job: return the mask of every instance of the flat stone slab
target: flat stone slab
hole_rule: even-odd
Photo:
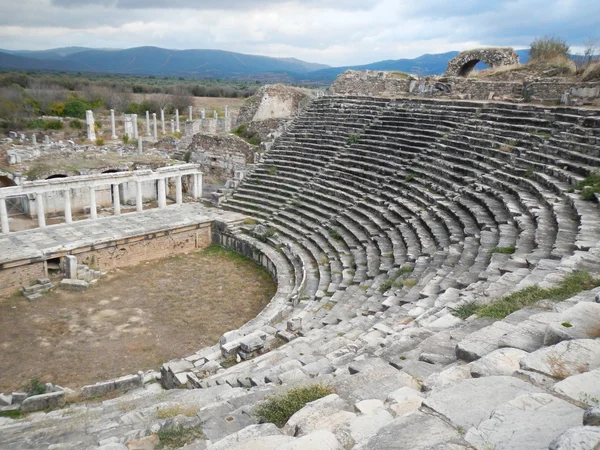
[[[480,359],[472,363],[470,373],[473,378],[497,375],[504,375],[509,376],[511,375],[520,368],[519,361],[529,353],[525,352],[525,351],[513,348],[502,348],[493,351]]]
[[[43,259],[45,254],[61,251],[65,251],[116,240],[207,222],[217,219],[226,222],[234,222],[242,220],[247,216],[237,213],[214,208],[206,208],[200,203],[186,203],[180,206],[174,206],[163,209],[154,209],[146,210],[140,213],[135,212],[122,214],[118,216],[102,217],[95,220],[83,220],[65,224],[52,225],[45,228],[38,228],[16,232],[0,236],[0,247],[2,251],[0,255],[0,264],[25,259]]]
[[[570,376],[564,380],[559,382],[554,385],[554,391],[560,394],[580,402],[588,404],[590,406],[597,403],[597,399],[600,399],[600,369],[596,369],[589,372],[577,375]]]
[[[256,424],[250,425],[237,432],[226,437],[211,445],[209,450],[229,450],[235,447],[257,438],[269,436],[281,436],[282,434],[280,430],[272,423],[266,423],[264,424]],[[287,440],[280,440],[279,443],[287,442]]]
[[[481,378],[469,379],[443,390],[435,392],[423,401],[423,405],[442,415],[455,424],[465,429],[478,425],[481,421],[487,419],[497,407],[523,394],[536,393],[542,392],[542,390],[526,382],[516,378],[505,376],[492,376]]]
[[[476,360],[499,348],[499,341],[502,336],[515,330],[516,326],[503,322],[497,322],[487,327],[481,329],[465,337],[456,347],[456,357],[468,362]]]
[[[585,339],[565,341],[551,347],[543,348],[532,353],[522,359],[520,363],[521,369],[537,372],[556,379],[563,379],[573,375],[589,371],[600,367],[600,340]]]
[[[557,438],[551,442],[548,448],[550,450],[595,450],[599,448],[600,442],[600,427],[582,426],[580,427],[572,428],[566,431]]]
[[[301,436],[309,434],[317,430],[328,430],[334,432],[339,425],[356,417],[356,414],[348,411],[349,405],[335,393],[330,395],[306,404],[304,407],[291,416],[283,429],[283,433],[294,436]]]
[[[64,406],[66,402],[64,390],[59,392],[55,392],[33,396],[27,398],[21,403],[20,410],[26,412],[42,410],[47,409],[56,408]]]
[[[541,393],[534,393],[520,396],[496,408],[490,417],[468,430],[464,439],[478,449],[488,448],[530,450],[545,449],[556,438],[565,431],[581,424],[582,409],[549,394]]]
[[[422,412],[416,412],[406,416],[397,418],[383,427],[372,437],[362,444],[355,446],[353,450],[395,449],[393,450],[423,450],[458,437],[457,431],[441,419],[432,415],[426,414]]]

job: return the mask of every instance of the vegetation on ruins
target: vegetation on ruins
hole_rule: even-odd
[[[186,429],[183,425],[179,426],[160,430],[156,433],[159,438],[159,444],[158,449],[173,449],[182,447],[197,439],[207,439],[200,426],[194,426]]]
[[[352,145],[358,143],[360,139],[360,134],[356,133],[352,133],[348,135],[347,139],[347,143],[348,145]]]
[[[514,246],[506,246],[504,247],[496,247],[490,250],[489,254],[491,255],[495,253],[504,254],[512,254],[516,251]]]
[[[317,400],[335,392],[332,387],[319,384],[312,385],[291,389],[285,393],[277,396],[268,397],[266,402],[257,407],[254,411],[254,415],[258,418],[261,423],[273,423],[280,428],[284,426],[292,415],[301,409],[308,403]]]
[[[573,189],[581,191],[581,199],[588,201],[595,201],[595,194],[600,194],[600,173],[592,173],[587,177],[576,185]]]
[[[582,291],[589,290],[594,288],[600,286],[600,278],[594,278],[588,271],[576,271],[567,276],[555,286],[550,288],[542,288],[536,285],[530,286],[501,298],[486,305],[478,305],[473,302],[464,304],[453,310],[454,315],[463,319],[474,314],[480,317],[488,317],[494,319],[502,319],[512,313],[528,306],[531,306],[541,300],[561,301],[569,298]]]
[[[242,124],[236,128],[233,132],[234,134],[243,139],[247,142],[252,145],[258,146],[261,141],[260,136],[255,132],[249,130],[246,124]]]
[[[40,381],[38,377],[32,377],[23,387],[23,391],[27,393],[29,397],[30,396],[38,395],[46,393],[46,385]]]
[[[557,57],[562,57],[560,56],[568,57],[570,48],[564,39],[550,35],[545,35],[547,36],[537,38],[532,42],[529,50],[530,60],[545,61],[551,60]]]

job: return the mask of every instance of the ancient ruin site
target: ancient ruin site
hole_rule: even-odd
[[[342,450],[414,449],[419,450],[599,450],[600,446],[600,81],[559,58],[522,64],[513,48],[483,48],[463,52],[451,59],[444,74],[423,76],[394,71],[347,70],[329,87],[295,87],[284,84],[262,84],[250,98],[196,99],[183,107],[170,98],[153,110],[86,108],[84,120],[58,115],[39,117],[41,128],[8,130],[0,149],[0,449],[150,450],[169,447],[193,450]],[[483,61],[488,69],[474,70]]]

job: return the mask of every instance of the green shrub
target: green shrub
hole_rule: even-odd
[[[27,128],[32,129],[44,129],[44,120],[42,119],[34,119],[27,122]]]
[[[63,124],[61,120],[55,119],[53,120],[49,120],[45,121],[44,128],[46,130],[59,130],[63,128]]]
[[[123,135],[122,140],[124,144],[128,144],[130,140],[129,136],[127,135]]]
[[[249,130],[246,124],[242,124],[236,128],[233,132],[236,135],[252,145],[258,146],[261,142],[260,136],[255,132]]]
[[[505,247],[496,247],[490,250],[489,254],[499,253],[502,254],[514,254],[515,250],[515,246],[507,246]]]
[[[30,396],[38,395],[46,393],[46,385],[40,381],[38,377],[32,377],[26,385],[23,386],[23,390]]]
[[[532,43],[529,52],[530,60],[542,61],[551,59],[562,56],[568,56],[570,48],[564,39],[554,36],[546,36],[535,39]]]
[[[96,140],[96,144],[97,146],[101,146],[105,145],[105,142],[103,138],[97,138]]]
[[[86,111],[92,108],[88,103],[81,99],[75,97],[67,101],[64,106],[64,116],[69,117],[81,119],[86,119]]]
[[[352,145],[358,143],[360,140],[360,134],[354,133],[353,134],[349,134],[347,138],[347,143],[348,145]]]
[[[329,228],[328,231],[329,236],[335,240],[342,240],[342,236],[340,234],[337,230],[333,228]]]
[[[283,427],[292,415],[301,409],[308,403],[324,397],[333,393],[334,391],[332,387],[321,385],[323,384],[316,384],[314,385],[291,389],[284,394],[268,398],[266,402],[259,406],[254,411],[254,415],[258,418],[261,423],[273,423],[280,428]]]
[[[467,302],[454,309],[451,310],[451,313],[455,316],[460,318],[464,320],[472,315],[477,313],[479,308],[475,302]]]
[[[74,119],[69,122],[69,127],[72,129],[79,130],[83,129],[83,122],[77,119]]]
[[[277,168],[275,167],[269,167],[267,170],[268,174],[271,175],[276,175],[277,173]]]
[[[575,189],[580,190],[582,199],[588,201],[595,201],[595,194],[600,194],[600,173],[592,173],[587,177],[575,186]]]

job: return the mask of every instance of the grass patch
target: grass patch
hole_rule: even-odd
[[[591,289],[600,286],[600,279],[593,278],[589,272],[585,271],[577,271],[569,275],[554,287],[550,288],[541,288],[537,286],[530,286],[506,296],[487,305],[481,306],[472,305],[462,313],[476,314],[481,317],[488,317],[494,319],[502,319],[512,313],[525,307],[533,305],[539,301],[546,299],[554,301],[561,301],[569,298],[582,291]],[[457,314],[458,310],[452,313],[460,318],[461,316]]]
[[[404,181],[407,183],[411,182],[412,181],[417,178],[417,174],[413,173],[408,173],[405,177]]]
[[[404,288],[405,287],[409,289],[413,287],[417,284],[417,280],[415,279],[407,279],[403,281]]]
[[[200,427],[184,428],[182,425],[174,428],[164,429],[157,432],[159,439],[159,449],[164,449],[179,448],[192,442],[197,439],[207,439]]]
[[[21,418],[25,416],[25,413],[19,410],[10,410],[6,411],[0,411],[0,417],[4,417],[13,419],[17,419]]]
[[[190,406],[175,405],[170,407],[160,408],[157,411],[157,417],[160,419],[166,419],[175,417],[179,415],[183,415],[187,417],[192,417],[198,412],[199,408]]]
[[[225,368],[226,369],[234,366],[239,363],[238,362],[237,359],[235,355],[231,356],[232,357],[227,358],[220,362],[221,367]]]
[[[360,140],[360,134],[354,133],[352,133],[348,135],[347,139],[347,143],[348,145],[352,145],[358,143]]]
[[[496,247],[490,250],[489,254],[491,255],[495,253],[506,254],[512,254],[516,251],[514,246],[507,246],[505,247]]]
[[[399,274],[405,274],[412,273],[414,269],[414,267],[407,265],[403,265],[399,270]]]
[[[336,240],[342,240],[342,236],[340,234],[337,230],[333,228],[329,228],[328,231],[329,236],[333,239]]]
[[[266,402],[255,409],[253,414],[258,418],[261,423],[273,423],[280,428],[283,427],[292,415],[301,409],[308,403],[334,393],[334,388],[320,384],[313,385],[292,389],[281,395],[268,398]]]
[[[475,302],[467,302],[452,310],[451,312],[454,316],[458,317],[463,320],[477,313],[479,308]]]
[[[267,170],[268,174],[271,175],[276,175],[277,173],[277,168],[275,167],[269,167]]]
[[[248,225],[255,225],[257,223],[255,219],[249,218],[247,218],[243,220],[243,224]]]
[[[581,198],[586,201],[595,201],[595,194],[600,194],[600,173],[592,173],[587,177],[576,185],[573,189],[581,190]]]

